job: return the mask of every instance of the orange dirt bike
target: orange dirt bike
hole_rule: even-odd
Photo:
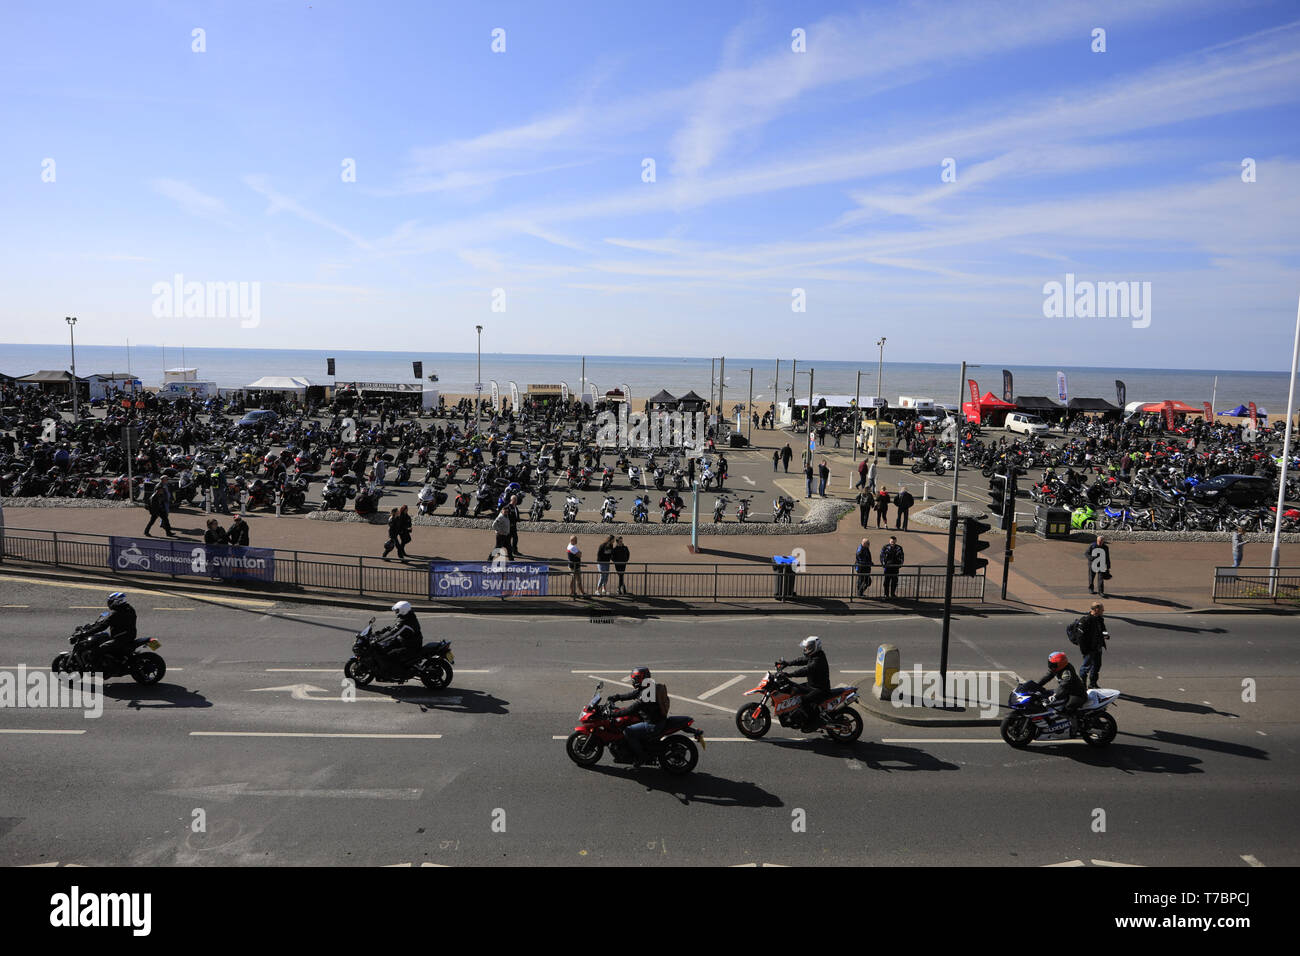
[[[863,717],[850,705],[859,698],[858,688],[849,686],[832,688],[825,699],[816,706],[811,720],[807,719],[801,707],[804,697],[794,681],[782,674],[778,666],[777,671],[768,671],[757,687],[745,692],[746,695],[763,695],[758,702],[742,705],[736,713],[736,726],[746,738],[759,739],[769,731],[774,713],[781,726],[807,733],[825,732],[831,740],[841,743],[851,743],[859,738],[863,729]]]

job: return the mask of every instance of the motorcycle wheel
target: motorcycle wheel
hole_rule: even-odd
[[[1031,720],[1022,714],[1011,714],[1002,721],[1000,729],[1003,740],[1010,746],[1016,749],[1024,749],[1030,744],[1036,735],[1036,731]]]
[[[141,684],[148,685],[160,682],[166,671],[165,661],[157,654],[150,652],[144,652],[132,655],[129,665],[130,673],[133,679]]]
[[[1109,744],[1117,734],[1117,721],[1108,713],[1102,712],[1096,714],[1090,718],[1082,729],[1082,737],[1089,746],[1096,747],[1103,747]]]
[[[856,710],[847,708],[834,716],[833,721],[826,724],[824,729],[832,741],[843,744],[852,743],[859,738],[863,730],[863,720]]]
[[[52,673],[57,674],[64,672],[64,671],[71,672],[69,665],[70,655],[65,652],[59,654],[54,658],[50,668]]]
[[[683,775],[692,771],[698,763],[699,756],[698,749],[693,741],[683,735],[675,735],[665,740],[663,746],[663,751],[659,758],[660,767],[665,771],[673,775]]]
[[[759,739],[766,735],[771,726],[771,716],[767,707],[761,704],[746,704],[737,710],[735,717],[736,726],[740,733],[750,739]]]
[[[984,478],[991,478],[994,472],[994,469],[992,465],[986,465],[982,468],[981,473]]]
[[[440,690],[450,685],[453,675],[453,668],[445,660],[437,659],[426,663],[424,671],[420,675],[420,679],[426,688],[432,690]]]
[[[935,472],[936,476],[941,478],[946,472],[946,467],[942,463],[935,465]]]
[[[587,767],[592,766],[600,760],[604,750],[604,743],[592,735],[576,731],[566,739],[566,752],[572,761],[580,766]]]
[[[920,462],[916,462],[911,466],[911,470],[913,474],[920,474],[924,468]]]
[[[358,658],[354,657],[346,662],[344,668],[345,677],[351,680],[358,686],[366,686],[374,680],[375,674],[369,665],[364,664]]]

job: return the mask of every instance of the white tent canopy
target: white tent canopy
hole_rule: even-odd
[[[265,376],[245,387],[251,391],[284,391],[305,394],[306,389],[316,385],[305,378],[286,376]]]

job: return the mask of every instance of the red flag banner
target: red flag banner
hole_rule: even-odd
[[[980,404],[980,400],[979,389],[976,381],[972,379],[968,379],[968,385],[970,392],[972,404],[978,407]]]
[[[1163,410],[1165,421],[1166,429],[1171,431],[1175,428],[1174,409],[1172,401],[1166,401],[1163,405]]]
[[[1204,402],[1203,407],[1206,421],[1214,421],[1215,417],[1210,402]]]
[[[1249,411],[1249,416],[1253,426],[1258,427],[1258,416],[1256,404],[1252,402],[1248,405]]]

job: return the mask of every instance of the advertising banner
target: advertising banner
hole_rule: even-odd
[[[978,408],[980,404],[980,400],[979,389],[977,383],[974,379],[968,379],[968,386],[971,398],[970,399],[972,404]]]
[[[1063,403],[1068,402],[1068,388],[1066,374],[1062,371],[1058,370],[1057,375],[1057,379],[1058,399]]]
[[[1165,401],[1162,407],[1166,429],[1172,431],[1175,426],[1175,418],[1174,407],[1172,401]]]
[[[1003,392],[1002,397],[1004,402],[1013,403],[1013,377],[1011,371],[1002,369],[1003,381]]]
[[[430,567],[429,593],[431,599],[485,597],[541,596],[548,594],[548,565],[523,562],[495,564],[489,562],[468,564],[433,563]]]
[[[1248,407],[1249,409],[1249,416],[1253,427],[1258,428],[1258,415],[1256,403],[1250,402]]]
[[[268,549],[204,545],[198,542],[112,536],[110,540],[109,563],[111,569],[126,572],[147,572],[174,575],[191,575],[236,580],[274,581],[274,550]]]
[[[1203,402],[1203,408],[1206,421],[1213,422],[1215,418],[1210,402]]]
[[[1117,397],[1117,404],[1122,410],[1126,405],[1126,386],[1124,382],[1120,380],[1115,380],[1116,393]]]

